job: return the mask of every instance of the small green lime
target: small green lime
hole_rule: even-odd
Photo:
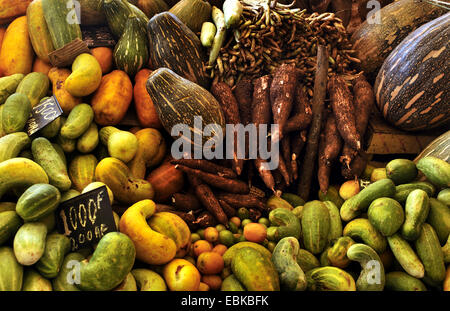
[[[250,213],[248,209],[243,207],[241,208],[239,208],[237,212],[237,216],[242,220],[247,218],[250,217]]]
[[[223,230],[226,230],[226,228],[223,224],[220,224],[216,225],[217,232],[218,230],[219,232]]]
[[[271,226],[270,225],[270,223],[269,219],[265,218],[266,217],[262,217],[258,219],[258,223],[265,225],[267,227]]]
[[[248,223],[252,223],[252,220],[247,218],[245,219],[243,219],[241,223],[241,227],[244,228],[246,224],[247,225]]]
[[[271,241],[269,242],[268,243],[268,244],[266,248],[271,252],[273,252],[273,251],[277,244],[275,242]]]
[[[204,239],[204,230],[206,229],[198,229],[196,233],[202,238],[200,239]]]
[[[232,233],[236,233],[238,232],[238,228],[235,223],[234,223],[230,221],[228,224],[229,225],[229,229]]]
[[[200,236],[198,233],[192,233],[191,236],[191,243],[194,243],[202,238]]]
[[[232,232],[228,230],[223,230],[219,232],[219,242],[224,245],[228,247],[232,246],[234,243],[234,237]]]
[[[267,229],[267,239],[270,241],[274,241],[276,240],[276,236],[278,229],[277,227],[272,226]]]

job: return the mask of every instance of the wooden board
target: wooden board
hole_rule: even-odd
[[[77,38],[71,42],[67,44],[63,47],[48,54],[50,61],[53,66],[61,68],[64,67],[70,67],[73,62],[77,56],[83,53],[91,53],[86,43],[78,38]]]
[[[370,154],[418,154],[432,141],[445,131],[441,129],[424,132],[406,132],[392,126],[385,121],[380,114],[376,111],[371,116],[364,140],[366,152]]]

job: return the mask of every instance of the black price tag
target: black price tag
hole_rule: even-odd
[[[51,96],[46,100],[32,108],[31,116],[28,120],[26,126],[27,132],[29,136],[31,136],[59,117],[63,114],[63,112],[55,96]]]
[[[111,206],[106,186],[102,186],[61,203],[58,208],[57,213],[57,227],[59,232],[69,237],[71,241],[72,251],[75,251],[97,243],[106,233],[117,231]]]

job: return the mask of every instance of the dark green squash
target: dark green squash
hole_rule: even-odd
[[[117,44],[114,50],[114,59],[117,69],[124,71],[131,77],[135,76],[138,71],[146,64],[148,63],[148,53],[147,38],[146,34],[142,29],[139,18],[132,13],[127,20],[124,32]]]
[[[356,52],[355,57],[361,60],[359,67],[368,75],[376,78],[376,74],[386,58],[397,45],[410,33],[420,26],[446,13],[445,9],[422,1],[410,0],[398,0],[382,8],[375,16],[379,16],[379,21],[367,20],[358,27],[351,37],[353,48]]]
[[[125,0],[103,0],[103,11],[106,17],[109,28],[114,36],[117,38],[121,37],[125,29],[126,23],[130,14],[134,13],[139,19],[145,33],[145,28],[149,20],[145,13],[138,8],[132,4]]]
[[[202,126],[204,127],[209,124],[218,124],[225,135],[225,119],[221,108],[218,102],[210,92],[198,85],[180,76],[168,68],[159,68],[151,73],[147,81],[146,88],[155,106],[159,118],[166,131],[170,134],[174,126],[178,124],[184,124],[189,126],[190,133],[190,137],[182,137],[194,145],[194,118],[198,116],[202,118]],[[203,137],[204,144],[210,137]],[[216,131],[213,135],[217,135]]]
[[[169,12],[164,12],[156,15],[150,19],[147,28],[149,39],[149,52],[151,63],[154,69],[165,67],[170,69],[179,75],[209,90],[210,82],[210,78],[206,72],[205,64],[206,58],[205,52],[197,35],[193,32],[173,14]]]
[[[375,83],[374,89],[379,110],[387,121],[399,128],[407,131],[428,130],[444,125],[448,125],[450,120],[450,92],[448,87],[450,82],[448,61],[450,57],[450,12],[422,26],[409,35],[388,57],[380,70]]]

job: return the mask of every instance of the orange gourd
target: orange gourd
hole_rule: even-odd
[[[105,47],[97,47],[92,49],[91,50],[91,54],[96,58],[99,63],[102,70],[102,74],[104,75],[110,73],[113,67],[113,51],[111,48]]]
[[[13,21],[7,28],[4,36],[0,53],[0,71],[3,75],[8,76],[13,74],[20,73],[25,75],[31,72],[34,58],[34,52],[29,36],[26,16],[21,16]]]
[[[124,71],[119,70],[115,70],[110,73],[102,77],[101,84],[92,97],[91,104],[94,111],[95,118],[95,122],[100,125],[106,126],[111,125],[117,125],[124,117],[131,103],[133,96],[133,86],[129,77]]]
[[[49,72],[52,67],[52,65],[46,62],[39,58],[36,58],[33,64],[32,72],[38,72],[48,75]]]
[[[134,101],[137,114],[140,124],[144,127],[149,127],[158,129],[162,128],[162,126],[156,111],[156,109],[150,96],[147,91],[146,87],[146,83],[148,78],[152,71],[148,69],[142,69],[137,73],[135,77],[134,96]]]

